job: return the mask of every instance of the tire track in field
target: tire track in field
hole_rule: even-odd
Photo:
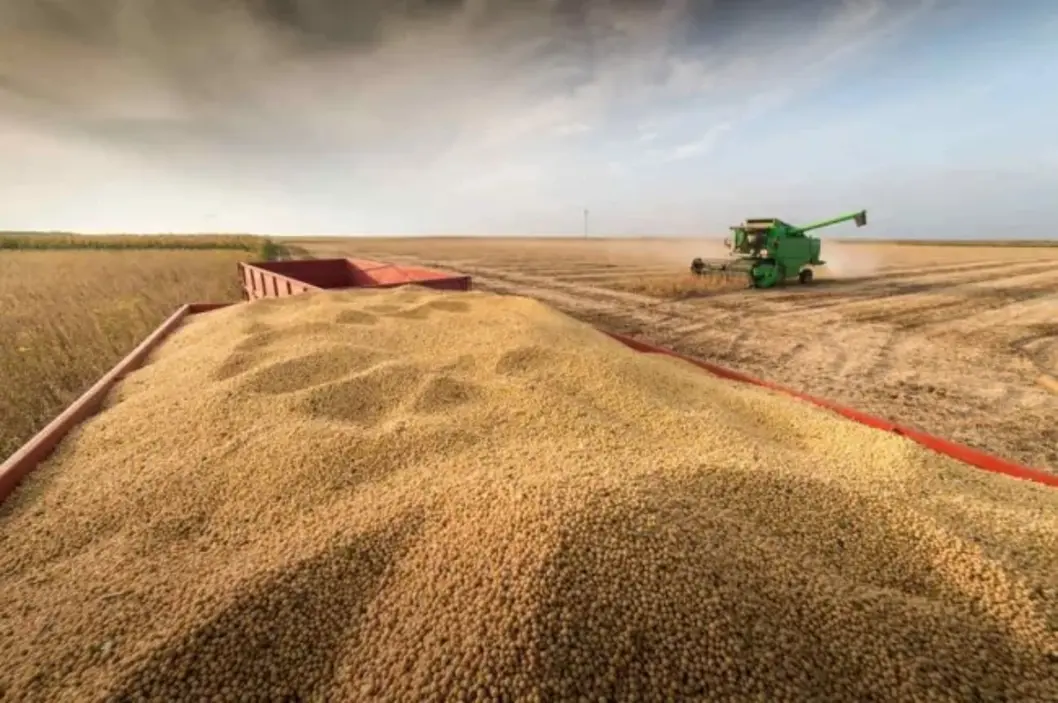
[[[1054,280],[1058,271],[1053,266],[1045,270],[992,278],[991,276],[945,287],[936,293],[928,295],[908,295],[897,305],[889,304],[885,309],[848,313],[849,306],[837,311],[848,319],[858,322],[881,322],[890,323],[906,329],[912,329],[948,319],[959,320],[1006,306],[1029,301],[1052,293],[1058,286],[1058,280]]]
[[[626,268],[613,269],[606,272],[570,273],[562,276],[565,280],[573,282],[595,283],[618,280],[624,277],[662,277],[670,274],[673,278],[690,275],[689,271],[678,271],[671,267],[652,267],[645,265],[640,266],[630,265]]]
[[[980,265],[970,268],[959,266],[946,267],[938,273],[936,269],[918,269],[929,272],[928,276],[908,271],[906,276],[889,276],[883,275],[854,279],[822,279],[809,286],[796,286],[796,292],[789,291],[789,286],[771,291],[758,291],[758,295],[771,302],[790,305],[798,310],[829,311],[840,313],[855,310],[856,306],[875,307],[881,304],[894,305],[892,299],[932,292],[939,293],[944,290],[942,284],[950,280],[952,285],[1001,279],[1018,274],[1015,270],[1012,274],[1010,265],[989,263],[984,267]],[[963,279],[964,274],[990,270],[997,269],[995,275],[990,274]],[[1033,267],[1032,273],[1039,272],[1045,265],[1034,261],[1021,265]]]
[[[884,279],[903,279],[932,274],[940,274],[975,271],[985,271],[993,269],[1008,269],[1013,265],[1037,263],[1032,261],[1011,263],[1007,261],[994,260],[969,263],[898,266],[880,269],[877,273],[866,276],[844,278],[838,280],[853,281],[870,281]],[[825,273],[825,266],[822,271]]]
[[[544,259],[494,259],[490,258],[484,261],[478,260],[479,264],[514,272],[532,273],[536,271],[562,270],[575,271],[580,270],[589,265],[575,260],[566,259],[561,262]],[[596,268],[593,264],[591,268]]]
[[[875,286],[834,292],[833,297],[819,304],[808,302],[797,307],[804,309],[819,310],[827,309],[852,321],[861,322],[881,321],[878,316],[889,312],[899,314],[893,307],[905,303],[913,306],[918,304],[921,297],[929,295],[942,296],[959,295],[958,289],[965,289],[970,286],[999,281],[1022,275],[1033,275],[1055,271],[1053,264],[1030,263],[1013,270],[1007,267],[1002,271],[969,277],[962,271],[926,277],[904,283],[887,284],[883,278]],[[811,293],[807,291],[803,295],[810,299]],[[842,293],[847,297],[843,300],[839,297]],[[883,307],[888,310],[874,310]]]
[[[1047,296],[1043,296],[1027,301],[1013,304],[998,310],[984,311],[970,319],[963,320],[949,326],[943,323],[934,326],[930,333],[955,333],[967,335],[973,334],[994,333],[998,330],[1006,330],[1006,337],[1016,336],[1022,329],[1036,325],[1050,324],[1058,321],[1058,287]]]
[[[947,306],[942,310],[925,310],[906,319],[902,319],[896,322],[902,329],[913,330],[940,325],[947,327],[956,326],[964,327],[967,320],[984,314],[1052,296],[1058,288],[1058,280],[1049,280],[1041,282],[1030,281],[1027,286],[1021,281],[1029,276],[1009,280],[1015,285],[974,290],[967,293],[965,298],[952,305]]]
[[[902,319],[894,323],[901,329],[907,331],[918,330],[939,325],[960,325],[968,319],[986,312],[1004,309],[1016,304],[1028,302],[1049,296],[1054,289],[1049,287],[1034,290],[1007,294],[979,300],[963,301],[938,309],[926,310],[907,319]]]
[[[995,281],[989,285],[982,285],[976,286],[984,290],[991,291],[1009,289],[1020,287],[1027,285],[1034,285],[1038,282],[1043,282],[1058,286],[1058,263],[1042,271],[1034,272],[1024,272],[1016,273],[1005,279]]]
[[[1042,374],[1054,376],[1058,374],[1058,314],[1056,320],[1050,323],[1039,324],[1030,326],[1025,334],[1012,343],[1012,347],[1031,361]],[[1056,428],[1056,435],[1058,435],[1058,428]]]
[[[958,266],[924,269],[916,272],[908,271],[880,276],[871,280],[883,284],[889,281],[899,282],[908,280],[923,284],[953,281],[990,281],[1024,274],[1041,272],[1055,269],[1055,262],[1028,261],[1015,263],[1005,262],[992,263],[972,267]]]
[[[657,269],[644,269],[631,266],[627,268],[600,273],[598,272],[584,273],[576,269],[532,268],[518,269],[517,273],[545,278],[554,278],[573,283],[585,283],[589,284],[600,281],[617,280],[624,278],[664,275],[664,271],[659,275]]]

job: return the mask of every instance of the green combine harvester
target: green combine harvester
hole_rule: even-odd
[[[796,276],[802,284],[810,283],[814,277],[812,267],[826,264],[820,259],[821,243],[819,239],[805,234],[810,231],[852,220],[859,228],[867,224],[867,215],[865,210],[804,226],[797,227],[775,218],[747,219],[743,224],[732,227],[733,238],[725,239],[725,245],[731,249],[731,258],[720,260],[706,260],[698,257],[692,261],[690,269],[693,274],[699,276],[718,274],[725,275],[743,273],[748,275],[750,288],[770,288]]]

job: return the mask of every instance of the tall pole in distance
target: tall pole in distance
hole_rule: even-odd
[[[588,221],[589,211],[588,209],[584,209],[584,238],[588,238]]]

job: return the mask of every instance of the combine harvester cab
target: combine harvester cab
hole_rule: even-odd
[[[718,275],[747,275],[750,288],[770,288],[795,277],[804,285],[814,280],[812,267],[826,264],[821,258],[821,241],[807,232],[852,220],[859,228],[867,224],[866,210],[800,227],[794,226],[776,218],[748,219],[741,224],[732,227],[732,237],[724,241],[730,252],[730,258],[717,260],[694,259],[690,267],[691,273],[697,276]]]

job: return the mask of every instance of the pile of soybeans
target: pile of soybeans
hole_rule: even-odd
[[[965,467],[900,438],[857,425],[797,400],[715,378],[680,360],[638,353],[534,300],[479,293],[443,293],[410,287],[396,290],[323,293],[243,304],[190,319],[150,360],[115,389],[104,411],[84,424],[0,508],[0,697],[16,700],[725,700],[1058,700],[1058,491]]]

